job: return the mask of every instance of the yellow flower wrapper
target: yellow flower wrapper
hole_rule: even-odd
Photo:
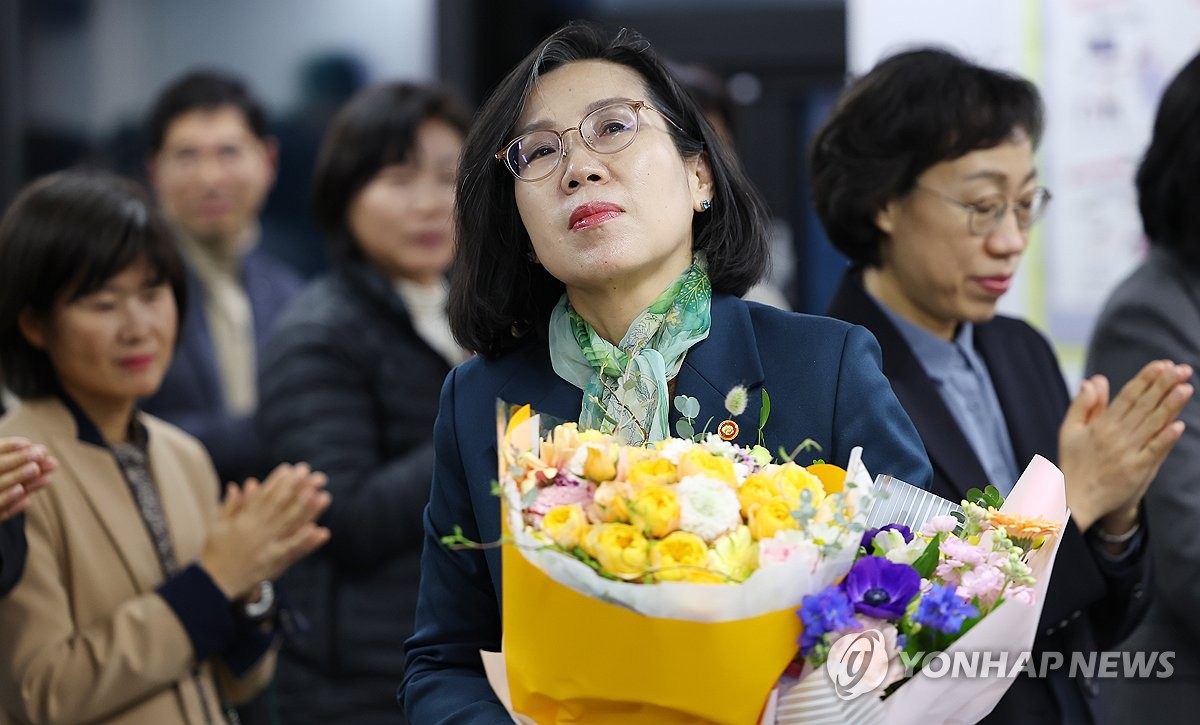
[[[504,651],[512,708],[541,725],[584,722],[665,725],[703,722],[747,725],[758,721],[762,708],[781,673],[797,653],[801,624],[792,607],[748,619],[725,622],[697,622],[649,617],[584,595],[554,581],[526,559],[514,545],[505,544],[503,554],[503,605]]]

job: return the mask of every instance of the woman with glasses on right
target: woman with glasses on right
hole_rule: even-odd
[[[1119,642],[1143,617],[1151,589],[1146,524],[1140,513],[1140,500],[1162,461],[1183,432],[1177,416],[1192,393],[1190,367],[1160,360],[1144,366],[1110,403],[1104,376],[1088,378],[1072,402],[1050,346],[1044,337],[1023,321],[996,315],[997,301],[1009,288],[1033,224],[1041,217],[1051,194],[1038,186],[1033,151],[1042,131],[1042,105],[1036,88],[1026,80],[974,65],[943,50],[915,50],[885,59],[846,91],[813,141],[810,161],[815,207],[833,243],[853,261],[827,313],[871,329],[883,349],[885,374],[920,432],[934,470],[932,491],[950,500],[961,500],[969,488],[993,484],[1006,494],[1035,453],[1045,456],[1063,469],[1071,513],[1035,640],[1034,651],[1061,653],[1063,665],[1035,678],[1021,676],[987,719],[991,723],[1089,723],[1102,718],[1098,681],[1070,669],[1073,655],[1088,657]]]

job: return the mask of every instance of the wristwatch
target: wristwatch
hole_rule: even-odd
[[[257,622],[265,620],[273,613],[275,602],[275,597],[273,585],[270,580],[263,580],[258,585],[258,594],[257,601],[248,601],[242,604],[244,616],[252,622]]]

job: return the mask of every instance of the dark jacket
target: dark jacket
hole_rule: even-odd
[[[22,573],[26,556],[26,540],[24,530],[24,514],[19,514],[8,520],[0,523],[0,597],[8,593],[18,581]]]
[[[26,554],[26,541],[24,531],[24,517],[22,513],[6,521],[0,523],[0,597],[9,592],[19,579],[23,570]],[[0,418],[5,414],[5,409],[2,401],[0,401]]]
[[[1200,709],[1200,623],[1194,614],[1200,602],[1200,538],[1195,535],[1200,516],[1200,396],[1192,396],[1181,416],[1186,425],[1184,433],[1164,462],[1144,498],[1144,508],[1156,526],[1150,549],[1157,568],[1155,597],[1146,618],[1120,648],[1129,652],[1175,652],[1173,677],[1119,680],[1113,683],[1113,706],[1119,718],[1129,721],[1151,714],[1156,723],[1191,723]],[[1107,375],[1114,390],[1133,378],[1149,360],[1168,359],[1200,366],[1200,267],[1186,263],[1165,246],[1155,246],[1142,264],[1114,290],[1098,320],[1089,349],[1087,371]],[[1190,383],[1200,388],[1200,380],[1194,375]]]
[[[1151,563],[1143,548],[1118,565],[1102,555],[1096,542],[1084,537],[1071,522],[1065,531],[1041,617],[1034,651],[1057,651],[1067,659],[1062,674],[1070,664],[1071,653],[1086,653],[1109,648],[1125,636],[1145,615],[1151,589]],[[939,393],[895,326],[862,286],[860,271],[852,270],[845,275],[826,314],[867,327],[874,333],[883,350],[884,372],[921,435],[934,470],[932,492],[955,502],[962,499],[969,488],[986,486],[987,475]],[[1070,401],[1056,358],[1046,339],[1022,320],[998,317],[974,328],[975,347],[985,361],[1006,420],[1018,467],[1022,470],[1036,453],[1056,462],[1058,433]],[[1083,677],[1036,679],[1020,676],[985,723],[1063,723],[1062,701],[1071,698],[1078,703],[1081,698],[1067,688],[1077,687],[1093,721],[1105,721],[1098,680]]]
[[[402,700],[407,716],[414,723],[499,723],[509,720],[483,675],[479,650],[500,650],[501,576],[499,550],[467,551],[446,549],[438,539],[460,525],[466,538],[487,543],[500,538],[500,506],[490,487],[496,476],[496,399],[529,404],[537,411],[565,420],[578,420],[583,392],[554,374],[545,340],[534,340],[495,360],[473,359],[455,369],[444,384],[435,434],[437,458],[430,501],[425,517],[425,547],[415,635],[409,641]],[[755,444],[762,389],[767,389],[773,404],[765,433],[768,450],[790,449],[808,437],[818,442],[826,460],[845,466],[852,446],[864,446],[864,462],[873,473],[889,473],[920,486],[926,485],[932,472],[914,428],[902,410],[881,371],[878,346],[866,330],[829,319],[790,313],[724,295],[713,295],[711,334],[689,350],[675,379],[675,393],[698,399],[701,418],[724,413],[724,397],[736,385],[746,385],[749,403],[739,422],[738,445]],[[679,414],[671,411],[671,430]]]
[[[306,461],[329,476],[327,487],[334,500],[321,522],[331,530],[331,541],[323,550],[293,566],[281,581],[292,606],[306,618],[310,627],[285,646],[277,678],[285,722],[397,722],[400,717],[394,694],[404,670],[403,642],[412,632],[423,533],[421,518],[428,496],[433,467],[432,430],[438,407],[438,391],[451,366],[416,333],[400,298],[384,277],[365,265],[350,265],[314,281],[281,318],[261,357],[259,427],[265,449],[273,461]]]
[[[229,481],[240,483],[248,476],[264,477],[274,463],[263,456],[252,416],[234,416],[227,411],[216,361],[214,346],[204,310],[204,288],[189,267],[187,271],[188,305],[176,353],[159,390],[143,402],[142,410],[175,424],[199,439],[212,457],[222,484]],[[264,344],[277,318],[301,289],[301,280],[293,271],[257,246],[243,260],[243,280],[251,306],[257,351],[261,360]]]

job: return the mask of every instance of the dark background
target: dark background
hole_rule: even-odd
[[[796,310],[816,312],[824,308],[843,262],[829,246],[810,210],[804,170],[805,145],[841,86],[845,73],[845,9],[841,2],[762,0],[727,2],[537,0],[504,3],[493,0],[444,0],[434,3],[436,75],[471,104],[476,106],[507,71],[547,34],[570,19],[590,19],[612,29],[628,26],[644,34],[661,54],[677,62],[703,65],[739,87],[733,122],[735,146],[747,170],[769,205],[782,255],[777,254],[774,277]],[[94,3],[124,0],[0,0],[0,204],[6,204],[24,182],[45,173],[81,163],[105,166],[144,180],[142,131],[133,122],[91,138],[33,121],[26,114],[23,91],[41,75],[29,47],[40,36],[70,29],[87,38]],[[313,230],[308,209],[308,177],[323,127],[336,105],[365,82],[376,80],[349,55],[319,57],[297,72],[305,78],[308,112],[268,108],[282,143],[281,174],[264,215],[264,225],[281,230],[275,251],[307,275],[324,267],[323,243]],[[147,106],[158,88],[145,88]],[[270,53],[270,38],[264,38],[262,52]]]

